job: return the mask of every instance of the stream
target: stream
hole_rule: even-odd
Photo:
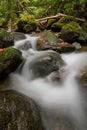
[[[87,56],[87,52],[81,53],[77,53],[61,54],[62,59],[63,59],[66,64],[66,65],[61,68],[60,73],[60,74],[62,78],[60,83],[60,81],[56,82],[52,82],[51,75],[45,76],[47,77],[32,78],[32,71],[28,68],[31,63],[31,62],[36,60],[42,56],[43,56],[50,53],[54,51],[40,51],[38,52],[36,48],[36,43],[37,37],[31,37],[30,35],[26,35],[27,37],[26,39],[19,41],[15,41],[15,45],[14,48],[20,49],[25,60],[25,62],[23,66],[19,68],[16,72],[10,75],[11,85],[12,86],[13,84],[13,89],[24,94],[24,95],[28,96],[34,100],[38,105],[40,107],[42,120],[44,125],[45,130],[87,130],[87,93],[87,89],[82,86],[79,81],[78,78],[81,73],[86,67],[87,69],[87,59],[86,61]],[[22,47],[23,46],[26,42],[26,45]]]

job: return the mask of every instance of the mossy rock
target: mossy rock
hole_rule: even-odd
[[[14,40],[11,34],[4,29],[1,28],[0,31],[0,48],[4,48],[14,45]]]
[[[84,31],[87,33],[87,21],[86,21],[81,25],[83,30]]]
[[[49,19],[47,23],[47,29],[50,29],[52,24],[57,21],[55,20],[57,19]]]
[[[61,18],[58,20],[58,21],[52,24],[51,29],[52,30],[56,32],[57,30],[59,32],[65,24],[69,23],[73,21],[75,21],[75,19],[71,16],[65,16]]]
[[[59,32],[64,24],[57,21],[58,22],[53,23],[51,27],[51,30],[57,32]]]
[[[18,21],[17,25],[18,29],[18,31],[26,33],[29,33],[36,30],[37,26],[37,24],[34,18],[31,18],[27,16],[23,17],[21,17]]]
[[[45,46],[53,46],[57,47],[60,42],[60,40],[56,35],[49,31],[48,30],[44,30],[41,35],[37,41],[37,49],[39,50],[43,50]]]
[[[0,130],[19,130],[17,129],[24,130],[43,130],[42,122],[40,116],[37,105],[36,105],[34,101],[33,101],[29,98],[15,91],[10,90],[8,91],[4,91],[0,92]]]
[[[0,81],[4,80],[11,72],[15,71],[22,61],[22,55],[20,51],[16,49],[10,47],[8,48],[2,49],[4,50],[0,52]]]
[[[62,29],[72,31],[78,34],[80,34],[82,31],[82,29],[80,25],[76,22],[72,21],[73,22],[70,22],[66,24],[62,27]]]

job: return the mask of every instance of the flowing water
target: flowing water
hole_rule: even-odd
[[[42,51],[38,52],[36,49],[36,43],[37,37],[32,37],[27,35],[27,39],[15,42],[15,48],[20,48],[20,46],[24,44],[27,41],[29,41],[29,45],[31,42],[31,47],[33,47],[26,50],[21,50],[22,52],[22,54],[25,59],[25,64],[21,71],[21,73],[17,72],[18,73],[11,74],[10,79],[11,79],[11,83],[14,87],[12,88],[32,98],[39,106],[41,110],[41,114],[42,118],[45,128],[45,130],[87,130],[87,112],[86,105],[86,101],[83,95],[81,88],[81,86],[77,80],[82,71],[87,67],[87,62],[86,57],[87,59],[87,53],[77,53],[65,54],[61,54],[62,59],[65,61],[66,65],[62,68],[61,68],[60,72],[62,79],[61,78],[61,83],[59,82],[56,83],[51,81],[50,76],[48,76],[44,78],[37,78],[32,80],[29,71],[30,71],[28,67],[27,67],[31,61],[40,55],[45,55],[45,53],[49,53],[49,51]]]

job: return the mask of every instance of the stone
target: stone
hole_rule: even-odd
[[[70,30],[61,30],[61,32],[59,36],[59,38],[60,38],[65,42],[72,43],[77,41],[79,37],[79,34],[76,33]]]
[[[14,39],[12,35],[4,29],[0,29],[0,48],[4,48],[14,45]]]
[[[65,65],[65,63],[62,59],[59,53],[52,51],[45,51],[41,52],[35,53],[35,55],[31,55],[33,56],[29,59],[31,60],[27,60],[24,66],[23,71],[24,72],[26,73],[26,70],[29,69],[29,74],[30,76],[31,74],[32,79],[35,78],[41,77],[45,77],[52,73],[52,72],[57,71],[64,65]],[[27,74],[26,74],[25,75],[27,78],[28,76]],[[32,57],[32,61],[31,59]]]
[[[12,32],[11,34],[13,37],[15,41],[23,40],[27,38],[26,37],[24,33],[18,32]]]
[[[40,36],[37,41],[37,50],[42,50],[46,47],[44,46],[52,46],[57,47],[61,40],[54,34],[51,32],[47,30],[44,30]]]
[[[8,91],[1,91],[0,94],[0,130],[43,130],[43,128],[41,118],[39,113],[38,108],[34,101],[33,101],[29,98],[15,91],[11,90],[6,90]]]
[[[4,80],[10,73],[16,70],[22,61],[22,55],[20,51],[16,49],[9,47],[4,49],[2,49],[4,50],[0,52],[0,81]]]

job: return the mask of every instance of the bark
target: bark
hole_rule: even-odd
[[[68,16],[73,18],[77,20],[78,21],[84,22],[86,20],[84,19],[83,19],[76,17],[64,14],[60,13],[59,13],[56,15],[47,17],[39,19],[36,19],[36,22],[42,22],[43,21],[44,22],[50,19],[56,19],[62,17],[63,17],[66,16],[64,17]]]

